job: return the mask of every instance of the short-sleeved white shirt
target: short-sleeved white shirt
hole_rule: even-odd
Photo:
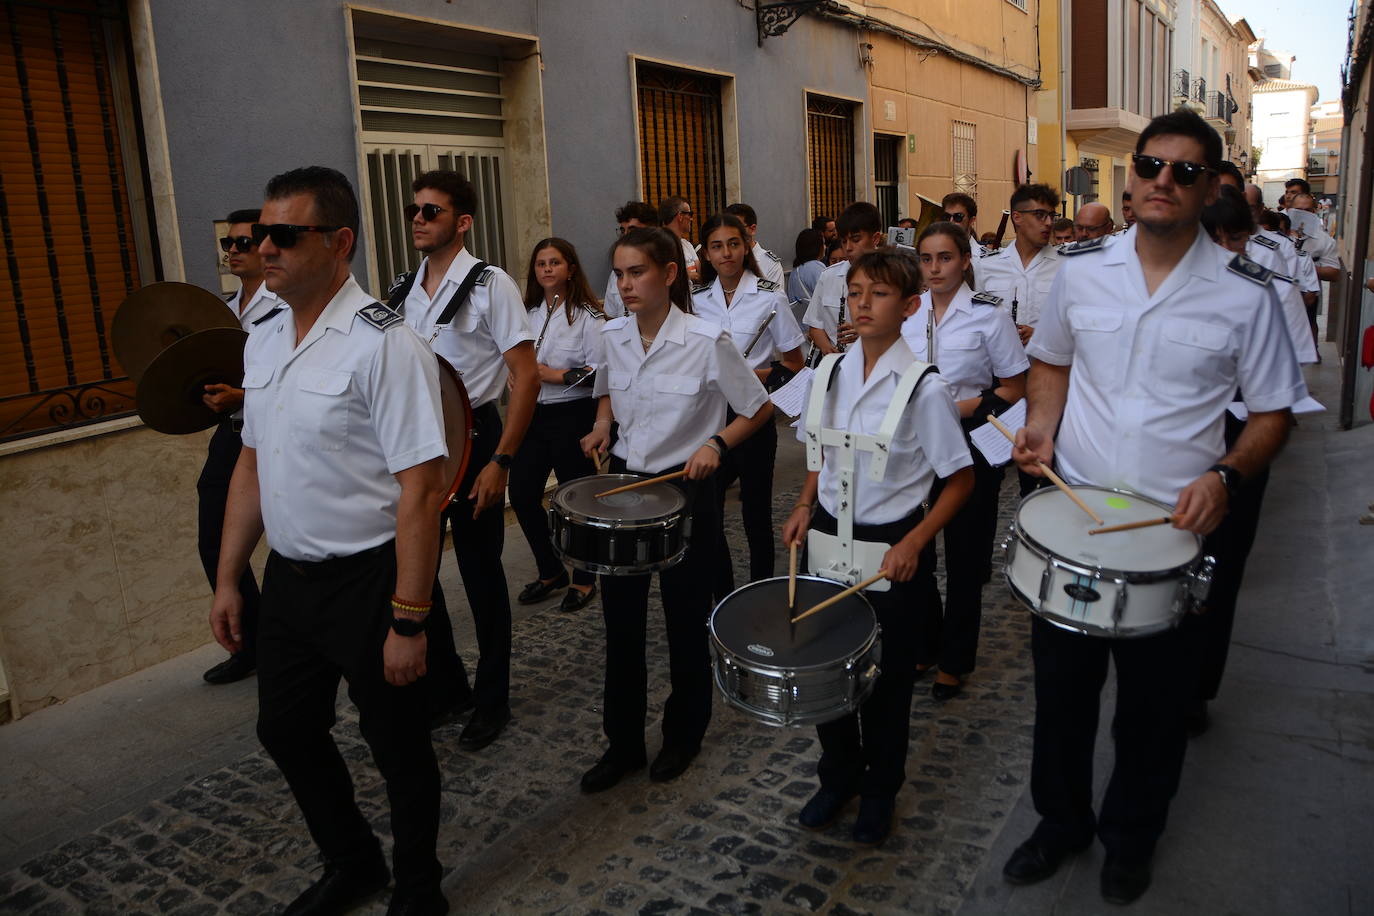
[[[1303,293],[1320,292],[1320,286],[1313,263],[1310,258],[1303,257],[1291,238],[1272,230],[1260,229],[1252,237],[1265,239],[1276,244],[1274,250],[1279,253],[1287,267],[1279,268],[1286,275],[1294,277],[1298,282],[1299,291]]]
[[[1319,230],[1308,232],[1301,252],[1313,261],[1316,266],[1326,268],[1339,268],[1340,264],[1335,240],[1329,235]]]
[[[620,434],[612,453],[625,461],[630,471],[653,474],[683,463],[725,425],[727,403],[738,415],[753,416],[768,400],[767,393],[721,326],[671,307],[648,353],[644,351],[635,314],[607,321],[602,334],[602,371],[597,372],[595,395],[609,395]]]
[[[1256,242],[1253,237],[1246,244],[1246,256],[1284,277],[1273,280],[1273,286],[1281,306],[1284,324],[1288,331],[1297,357],[1300,364],[1311,364],[1317,362],[1317,355],[1298,281],[1285,271],[1288,266],[1281,251]]]
[[[699,256],[695,246],[687,239],[683,237],[679,237],[679,241],[683,251],[684,260],[687,267],[691,267],[699,262]]]
[[[1070,482],[1129,489],[1173,505],[1184,487],[1205,473],[1225,453],[1223,416],[1239,385],[1250,412],[1266,412],[1289,408],[1307,393],[1274,290],[1227,269],[1236,256],[1216,245],[1200,228],[1192,246],[1151,297],[1135,249],[1135,229],[1105,247],[1067,257],[1027,351],[1029,356],[1057,366],[1071,365],[1067,400],[1054,449],[1059,471]]]
[[[1047,245],[1038,251],[1028,265],[1023,266],[1016,244],[1014,240],[989,255],[973,259],[976,288],[1000,297],[1003,301],[1001,308],[1011,318],[1015,303],[1014,323],[1021,325],[1037,326],[1043,306],[1063,258],[1054,246]]]
[[[394,539],[400,487],[393,474],[447,453],[439,391],[438,367],[432,352],[394,313],[374,301],[350,276],[300,343],[295,345],[295,322],[289,308],[258,327],[250,336],[245,349],[245,421],[242,433],[244,444],[255,449],[262,516],[269,545],[280,554],[294,560],[317,561],[354,554]],[[359,311],[391,323],[384,331],[365,320]]]
[[[829,266],[819,275],[803,319],[805,326],[823,329],[832,345],[836,343],[840,313],[846,300],[848,291],[847,279],[851,264],[846,260]],[[851,316],[845,314],[846,321]]]
[[[973,463],[948,384],[938,373],[930,373],[920,383],[906,407],[889,447],[884,480],[874,481],[867,475],[872,453],[860,449],[855,456],[855,480],[854,520],[856,524],[876,525],[898,521],[912,515],[927,499],[936,477],[945,478]],[[903,372],[915,361],[911,349],[900,338],[881,355],[866,381],[863,376],[863,344],[853,347],[841,358],[822,413],[822,427],[867,435],[877,435]],[[818,501],[834,517],[839,512],[837,456],[838,446],[822,446],[822,467],[818,479]],[[798,428],[798,440],[806,442],[805,420]],[[825,383],[817,374],[811,383]]]
[[[764,279],[768,280],[776,284],[779,289],[785,289],[785,270],[779,258],[756,241],[754,242],[752,252]]]
[[[618,291],[616,275],[613,270],[608,279],[605,294],[603,298],[602,309],[608,319],[624,316],[627,311]]]
[[[742,353],[748,347],[771,312],[776,311],[764,335],[745,359],[751,370],[767,369],[774,353],[785,353],[801,347],[805,341],[784,293],[769,281],[763,280],[747,269],[741,276],[730,305],[726,306],[720,278],[716,278],[710,285],[693,290],[693,311],[705,320],[721,326],[729,333],[736,347]]]
[[[973,293],[966,284],[961,283],[942,320],[937,323],[933,321],[932,293],[922,293],[919,309],[903,323],[902,334],[916,358],[936,365],[942,378],[946,380],[956,401],[978,396],[983,391],[994,386],[994,378],[1011,378],[1028,370],[1029,363],[1015,327],[1007,314],[994,304],[975,302]],[[934,339],[935,349],[933,357],[927,353],[927,341]]]
[[[601,330],[605,322],[601,314],[584,306],[575,307],[572,319],[568,319],[565,305],[560,303],[551,309],[545,303],[528,312],[529,327],[536,332],[536,359],[538,363],[560,370],[580,368],[595,364],[599,358]],[[542,382],[537,403],[559,403],[592,397],[591,384],[570,387],[565,384]]]
[[[478,258],[463,248],[455,257],[431,300],[423,288],[429,263],[427,257],[418,268],[412,287],[403,304],[405,321],[425,340],[429,340],[434,351],[459,372],[473,408],[499,398],[508,377],[508,370],[502,354],[524,341],[534,339],[527,326],[523,299],[514,281],[501,268],[489,267],[449,325],[436,329],[435,323]]]
[[[276,308],[285,308],[286,304],[267,288],[266,283],[259,283],[258,288],[245,307],[242,302],[243,287],[228,297],[227,304],[237,317],[243,330],[250,333],[254,330],[254,323]]]

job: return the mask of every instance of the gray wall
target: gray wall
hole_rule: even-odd
[[[865,100],[867,79],[857,60],[855,31],[809,17],[757,48],[753,12],[732,0],[487,0],[370,0],[369,7],[539,37],[544,66],[543,93],[553,232],[576,243],[595,279],[604,282],[607,249],[614,238],[613,209],[636,194],[638,153],[635,147],[629,53],[735,75],[743,196],[759,213],[761,239],[790,266],[794,234],[807,224],[806,125],[802,88]],[[208,245],[210,221],[239,206],[255,206],[267,178],[287,168],[312,163],[331,165],[358,182],[344,7],[336,0],[217,4],[151,0],[187,280],[215,288],[214,263]]]

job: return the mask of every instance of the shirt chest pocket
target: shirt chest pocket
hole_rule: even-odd
[[[242,387],[247,391],[262,389],[269,383],[274,373],[273,367],[261,365],[245,365]]]
[[[1163,389],[1192,397],[1205,397],[1205,389],[1223,387],[1234,384],[1236,374],[1229,328],[1196,320],[1173,318],[1163,325],[1155,344],[1152,362],[1154,373]]]
[[[692,415],[699,407],[702,383],[699,377],[666,374],[654,376],[653,383],[654,394],[652,406],[653,415],[652,424],[659,433],[666,436],[672,435],[681,427],[683,419]]]
[[[556,341],[554,346],[548,349],[546,364],[557,369],[579,368],[587,363],[583,361],[583,348],[580,342],[576,340]]]
[[[1123,325],[1123,316],[1119,311],[1099,307],[1071,306],[1066,312],[1074,343],[1073,360],[1089,372],[1090,376],[1113,388],[1118,387],[1126,360],[1118,356],[1118,337]]]
[[[291,438],[296,444],[308,449],[323,451],[340,451],[347,445],[349,426],[349,392],[352,378],[349,372],[321,369],[309,369],[297,378],[290,418]]]

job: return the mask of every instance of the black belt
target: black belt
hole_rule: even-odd
[[[351,555],[318,561],[294,560],[272,551],[271,556],[279,559],[290,569],[302,578],[314,580],[336,576],[342,569],[383,556],[389,551],[394,552],[395,539]]]

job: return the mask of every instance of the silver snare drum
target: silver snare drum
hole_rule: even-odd
[[[642,575],[665,569],[681,561],[686,554],[690,525],[690,511],[684,491],[669,482],[651,484],[632,491],[597,499],[596,494],[644,479],[627,473],[586,476],[557,487],[550,501],[549,525],[554,548],[563,560],[578,569],[606,575]]]
[[[843,585],[821,577],[797,576],[796,611],[787,607],[788,579],[784,577],[757,580],[738,589],[722,600],[712,613],[709,626],[709,639],[715,683],[728,703],[767,725],[802,726],[827,722],[853,712],[871,694],[880,671],[880,632],[873,610],[860,593],[796,623],[794,635],[791,616],[843,590]]]
[[[1047,488],[1033,492],[1022,500],[1003,546],[1006,552],[1005,574],[1012,592],[1036,614],[1061,628],[1085,634],[1115,638],[1147,636],[1175,627],[1188,610],[1204,601],[1210,587],[1214,558],[1202,555],[1201,537],[1166,525],[1095,535],[1087,533],[1097,525],[1060,490]],[[1172,515],[1173,507],[1132,492],[1078,485],[1072,489],[1110,526]]]

